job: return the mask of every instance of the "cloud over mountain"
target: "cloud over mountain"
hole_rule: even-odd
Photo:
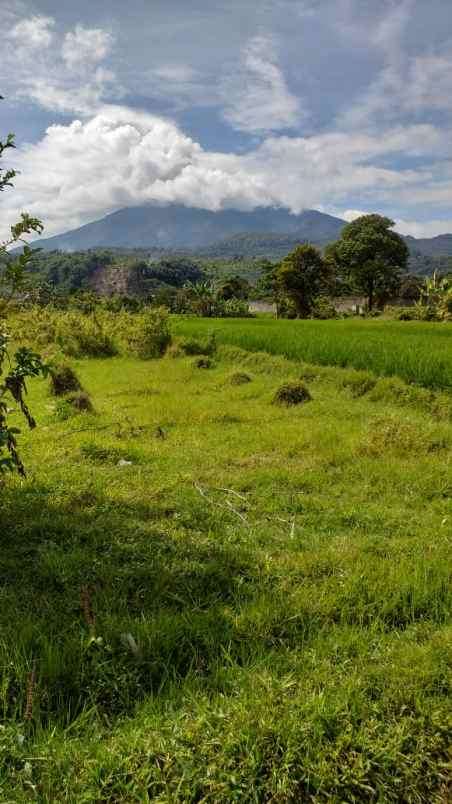
[[[21,172],[17,178],[15,191],[4,195],[5,218],[13,222],[22,208],[46,220],[46,233],[51,234],[85,223],[121,207],[140,205],[150,202],[177,203],[214,210],[225,208],[249,209],[264,205],[283,206],[297,212],[305,208],[321,206],[327,196],[332,207],[337,207],[357,191],[361,197],[385,197],[413,192],[424,176],[416,170],[395,170],[375,164],[383,157],[389,158],[400,152],[414,156],[429,155],[438,148],[450,148],[433,127],[422,125],[389,130],[385,138],[369,135],[329,134],[306,138],[270,137],[246,154],[234,155],[207,151],[180,130],[174,122],[126,107],[106,106],[90,119],[49,127],[44,138],[14,154],[14,162]]]

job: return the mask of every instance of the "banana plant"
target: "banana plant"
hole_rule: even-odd
[[[449,277],[442,277],[435,271],[431,278],[426,277],[424,287],[421,291],[421,307],[430,312],[431,316],[440,320],[452,320],[452,279]]]
[[[216,297],[214,288],[212,284],[208,282],[192,282],[190,281],[185,284],[185,287],[192,296],[198,309],[200,314],[205,317],[211,317],[214,313],[216,301]]]

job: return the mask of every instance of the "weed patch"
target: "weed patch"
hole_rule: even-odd
[[[97,464],[112,464],[116,465],[122,461],[133,463],[140,463],[140,455],[135,449],[124,449],[117,447],[104,447],[100,446],[94,442],[89,442],[82,445],[80,450],[83,457]]]
[[[377,378],[368,372],[349,371],[345,371],[342,376],[342,383],[343,387],[349,389],[353,398],[358,398],[368,393],[374,389],[377,383]]]
[[[231,375],[230,380],[230,384],[234,386],[247,384],[253,381],[250,375],[244,372],[236,372]]]
[[[394,416],[388,416],[374,419],[365,445],[361,449],[366,454],[384,456],[389,450],[399,450],[407,454],[417,455],[424,452],[432,452],[440,450],[446,450],[450,448],[450,436],[430,428],[427,429],[409,422],[405,422]]]

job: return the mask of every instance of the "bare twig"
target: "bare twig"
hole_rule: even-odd
[[[29,722],[32,718],[33,714],[34,692],[35,693],[37,673],[37,662],[34,658],[31,671],[28,678],[26,701],[25,712],[25,720]]]
[[[83,610],[85,621],[90,631],[93,633],[95,629],[96,619],[92,609],[92,604],[91,591],[86,585],[82,589],[82,602]]]
[[[232,511],[236,515],[249,527],[249,523],[245,516],[235,508],[230,502],[231,501],[226,500],[226,505],[217,502],[209,498],[201,487],[196,483],[194,485],[200,496],[204,498],[210,505],[226,510]]]
[[[238,511],[232,504],[229,500],[226,500],[226,506],[236,514],[241,520],[247,524],[248,524],[248,522],[247,518]]]
[[[221,491],[237,496],[240,499],[247,502],[247,498],[243,495],[232,489],[220,487],[218,487],[218,490]]]

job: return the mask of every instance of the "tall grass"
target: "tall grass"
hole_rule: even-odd
[[[228,344],[252,351],[265,351],[272,354],[281,354],[291,359],[326,365],[333,365],[371,371],[380,376],[398,376],[407,382],[435,388],[452,388],[452,326],[448,324],[431,324],[420,322],[407,322],[347,320],[341,321],[297,321],[258,319],[253,320],[233,319],[187,319],[178,319],[174,324],[175,332],[185,336],[192,336],[212,331],[220,344]]]
[[[78,378],[92,395],[96,413],[61,417],[45,382],[30,382],[30,401],[40,426],[22,440],[28,480],[10,479],[0,496],[0,802],[210,803],[443,804],[450,799],[451,669],[450,652],[452,600],[450,534],[452,420],[430,415],[431,393],[415,387],[408,389],[421,404],[399,405],[385,398],[384,384],[404,392],[403,382],[379,379],[352,370],[324,369],[230,347],[217,350],[209,372],[193,367],[193,354],[148,361],[127,357],[73,359]],[[310,403],[290,407],[271,405],[278,386],[301,377],[310,389]],[[250,382],[232,384],[232,373],[247,373]]]

